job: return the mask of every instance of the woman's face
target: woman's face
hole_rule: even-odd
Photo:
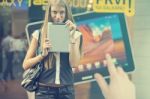
[[[65,7],[60,6],[56,5],[52,5],[51,8],[51,17],[53,22],[56,23],[63,23],[65,19],[66,15],[66,12]]]

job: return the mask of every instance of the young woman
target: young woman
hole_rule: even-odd
[[[39,79],[39,86],[37,90],[35,92],[35,98],[38,99],[73,99],[75,98],[74,93],[73,82],[72,67],[78,66],[81,55],[81,43],[82,37],[80,32],[76,31],[76,27],[74,23],[73,22],[72,14],[65,0],[49,0],[48,2],[48,6],[46,10],[44,23],[40,30],[36,30],[32,35],[33,37],[31,41],[31,43],[23,63],[23,67],[25,70],[32,67],[33,66],[37,63],[41,61],[44,61],[44,69]],[[70,30],[70,36],[69,53],[65,53],[57,52],[55,53],[50,51],[52,47],[50,40],[47,39],[47,30],[48,22],[59,23],[65,23],[68,27]],[[36,50],[38,49],[38,45],[40,45],[41,52],[42,53],[36,56]]]

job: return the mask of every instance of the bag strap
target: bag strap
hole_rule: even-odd
[[[41,41],[41,32],[42,31],[38,30],[39,31],[38,40],[38,46],[36,51],[36,55],[38,55],[41,51],[40,45]]]

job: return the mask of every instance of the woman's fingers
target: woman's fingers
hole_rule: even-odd
[[[76,29],[76,25],[73,23],[71,22],[73,21],[68,20],[65,22],[67,26],[68,26],[70,30]]]
[[[100,87],[104,95],[106,95],[106,94],[108,91],[108,87],[107,83],[104,78],[103,78],[101,74],[96,73],[94,76],[96,80],[98,83],[98,84]]]
[[[44,46],[50,46],[51,48],[52,44],[48,43]]]
[[[106,58],[108,70],[110,74],[110,76],[116,75],[117,71],[112,59],[110,55],[111,54],[106,54]]]
[[[68,19],[65,23],[67,24],[65,25],[70,25],[72,22],[69,20]]]
[[[50,40],[47,38],[46,37],[45,42],[49,42],[50,44]]]
[[[47,38],[46,38],[44,43],[43,48],[46,49],[52,48],[52,44],[51,44],[49,39]]]
[[[52,46],[52,44],[48,43],[46,45],[45,43],[45,48],[51,48]]]
[[[120,75],[127,79],[128,79],[128,76],[127,75],[121,67],[117,67],[117,70]]]

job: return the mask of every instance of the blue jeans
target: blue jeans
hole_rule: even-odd
[[[67,86],[68,85],[59,87],[43,86],[39,86],[39,87],[35,92],[35,99],[75,99],[74,90],[74,89],[73,85],[69,86],[71,85]]]
[[[14,52],[8,52],[4,54],[6,54],[6,62],[7,62],[4,72],[3,76],[5,80],[8,80],[9,75],[10,77],[11,78],[9,79],[14,80],[13,69],[13,62],[12,61],[14,57],[13,58]]]

